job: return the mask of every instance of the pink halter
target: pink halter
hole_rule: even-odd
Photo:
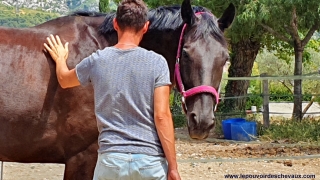
[[[186,109],[185,101],[187,98],[193,96],[197,94],[204,93],[209,93],[213,95],[215,97],[216,101],[216,107],[219,102],[219,94],[215,88],[211,86],[203,85],[192,88],[186,91],[185,92],[184,86],[182,82],[180,70],[180,66],[179,61],[180,61],[181,49],[183,38],[187,24],[184,24],[180,37],[177,53],[176,59],[175,70],[174,76],[178,87],[178,89],[182,96],[182,102],[184,107],[183,107],[186,114],[187,107]],[[206,12],[199,12],[195,14],[198,15]]]

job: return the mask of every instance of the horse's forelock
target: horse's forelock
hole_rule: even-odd
[[[195,40],[199,38],[204,38],[208,37],[208,35],[212,36],[212,37],[223,45],[226,46],[226,44],[227,44],[223,33],[220,29],[217,23],[217,18],[213,15],[208,12],[209,13],[204,13],[200,14],[201,18],[200,17],[199,25],[198,23],[196,29],[191,37]]]

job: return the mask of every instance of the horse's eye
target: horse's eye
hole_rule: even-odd
[[[188,58],[189,56],[187,52],[183,50],[182,52],[182,56],[185,58]]]

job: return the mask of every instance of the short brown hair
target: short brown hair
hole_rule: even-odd
[[[147,13],[148,13],[148,9],[146,5],[143,0],[122,0],[117,9],[116,15],[116,19],[118,24],[121,30],[122,29],[123,30],[127,28],[132,28],[137,31],[141,30],[145,24],[148,20]]]

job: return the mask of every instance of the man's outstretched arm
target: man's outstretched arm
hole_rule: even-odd
[[[62,44],[60,39],[58,35],[57,34],[56,39],[53,35],[49,35],[51,36],[47,38],[47,43],[49,44],[44,43],[45,49],[48,51],[52,58],[56,63],[56,70],[57,78],[59,83],[62,88],[69,88],[77,86],[81,85],[80,84],[76,74],[76,70],[74,69],[69,70],[66,63],[68,56],[69,51],[68,48],[68,42],[64,45]]]
[[[168,163],[168,180],[180,180],[180,177],[178,171],[176,156],[175,144],[174,129],[169,102],[170,90],[170,86],[163,86],[155,88],[154,97],[154,118],[157,131],[159,137]]]

